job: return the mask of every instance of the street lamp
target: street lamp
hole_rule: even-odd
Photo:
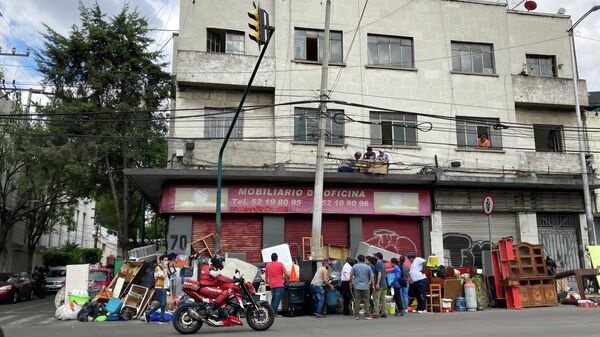
[[[572,75],[575,100],[575,105],[578,133],[580,162],[584,197],[586,220],[588,231],[589,245],[595,245],[596,240],[594,220],[592,212],[590,190],[589,186],[587,165],[584,152],[585,148],[583,133],[583,123],[581,115],[578,88],[578,74],[575,54],[574,35],[574,29],[588,16],[593,12],[600,10],[600,5],[595,5],[578,20],[574,23],[568,31],[570,39],[571,58],[573,77]]]

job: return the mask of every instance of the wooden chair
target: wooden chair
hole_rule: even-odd
[[[430,284],[429,287],[429,293],[427,296],[427,310],[431,312],[441,312],[443,298],[442,295],[442,286],[439,284]]]

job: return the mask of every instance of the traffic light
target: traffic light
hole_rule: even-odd
[[[252,11],[248,12],[248,16],[253,20],[248,24],[252,31],[249,33],[249,37],[256,42],[259,46],[266,43],[267,36],[268,32],[269,21],[269,17],[268,13],[259,7],[255,7]]]

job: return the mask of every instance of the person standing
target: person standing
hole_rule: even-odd
[[[414,290],[415,297],[417,298],[417,313],[421,314],[426,313],[426,292],[427,280],[426,276],[422,271],[423,265],[426,261],[420,257],[416,257],[412,263],[410,270],[410,276]]]
[[[400,282],[401,278],[401,270],[398,259],[392,257],[391,261],[393,268],[392,272],[393,276],[393,281],[390,285],[394,290],[394,298],[396,306],[396,311],[395,316],[404,316],[404,307],[402,299]]]
[[[284,283],[286,279],[286,271],[285,267],[282,263],[278,261],[278,255],[275,253],[271,253],[271,262],[267,264],[266,268],[265,268],[267,283],[270,287],[272,298],[271,305],[276,314],[277,314],[279,306],[284,290]]]
[[[358,262],[352,267],[351,271],[350,286],[354,288],[354,314],[356,321],[360,318],[359,314],[360,310],[360,304],[364,303],[366,319],[371,320],[372,318],[370,308],[370,288],[374,282],[374,275],[370,267],[365,262],[365,255],[357,255]]]
[[[354,265],[354,261],[351,257],[347,257],[346,262],[343,267],[341,273],[341,287],[343,299],[343,315],[350,315],[350,303],[352,299],[352,292],[350,284],[350,280],[352,271],[352,266]]]
[[[170,282],[168,274],[168,263],[169,263],[167,254],[160,257],[160,263],[157,264],[154,269],[154,282],[155,292],[154,296],[158,303],[144,313],[144,318],[147,323],[151,322],[150,321],[150,316],[160,308],[161,312],[159,322],[160,323],[167,323],[167,320],[165,319],[166,303],[167,290],[170,288]]]
[[[410,270],[409,266],[405,262],[406,258],[405,256],[401,256],[399,261],[399,265],[401,269],[401,278],[399,282],[400,284],[401,296],[403,304],[404,313],[408,313],[408,306],[409,298],[408,294],[409,290],[409,279],[410,275],[409,274]]]
[[[376,158],[376,154],[373,150],[372,147],[368,146],[366,151],[363,156],[363,159],[368,160],[373,160]]]
[[[375,288],[373,298],[374,305],[373,312],[373,317],[376,318],[380,317],[384,318],[387,317],[385,307],[385,297],[387,289],[387,280],[385,266],[383,262],[383,257],[382,253],[378,252],[374,254],[376,260],[375,267],[376,272],[374,277],[375,279]]]
[[[325,317],[322,313],[324,302],[324,286],[326,285],[332,290],[334,290],[334,286],[330,283],[329,278],[329,261],[322,261],[322,267],[319,268],[315,274],[311,282],[311,289],[315,306],[315,318],[323,318]]]

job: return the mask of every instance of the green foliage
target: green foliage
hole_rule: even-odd
[[[69,241],[65,242],[60,248],[60,251],[63,252],[71,252],[75,251],[79,249],[79,245],[73,242]]]
[[[101,261],[102,257],[102,250],[98,248],[89,248],[85,249],[81,249],[80,251],[82,263],[95,264],[99,263]]]
[[[79,264],[81,257],[73,252],[48,252],[43,255],[43,261],[44,265],[51,267],[56,266],[63,266],[71,264]]]
[[[67,242],[60,250],[56,251],[48,252],[43,255],[43,264],[49,266],[64,266],[70,264],[96,264],[100,262],[102,257],[102,250],[98,248],[80,248],[74,243]]]
[[[108,19],[97,3],[88,8],[80,4],[81,25],[72,27],[68,35],[62,35],[46,26],[44,50],[35,57],[45,81],[55,88],[55,93],[48,105],[39,109],[46,119],[50,132],[61,135],[52,139],[55,146],[74,146],[80,153],[78,161],[85,164],[83,174],[89,178],[79,181],[79,188],[90,196],[107,199],[113,204],[111,210],[101,201],[102,210],[99,216],[107,218],[109,226],[119,230],[119,242],[122,247],[127,246],[129,233],[135,232],[132,215],[136,213],[139,196],[130,186],[123,173],[124,169],[139,167],[164,167],[166,163],[166,115],[163,110],[172,94],[173,82],[171,76],[162,69],[167,65],[160,62],[161,53],[151,50],[153,41],[148,35],[148,22],[135,10],[130,10],[126,4],[120,13]]]

